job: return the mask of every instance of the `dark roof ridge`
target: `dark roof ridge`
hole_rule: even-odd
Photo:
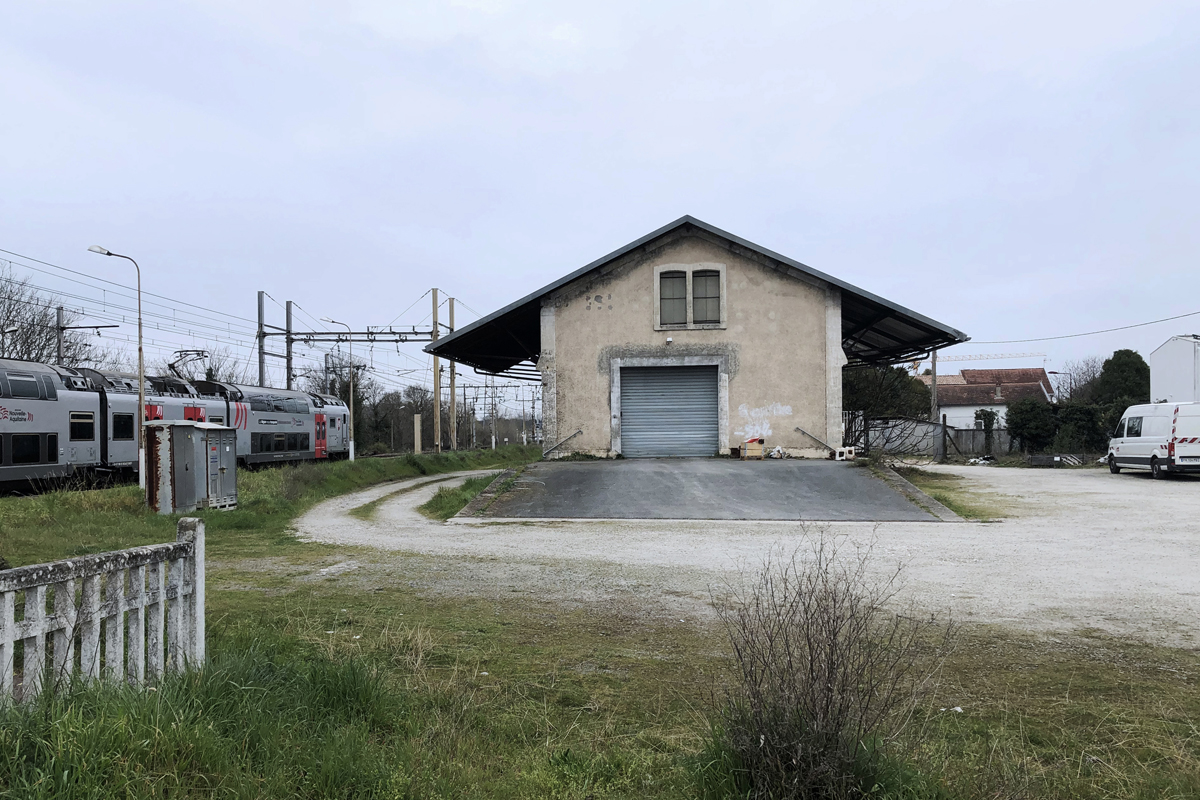
[[[690,215],[683,216],[615,250],[499,309],[441,337],[423,349],[427,352],[439,349],[529,303],[533,302],[638,248],[678,228],[689,225],[761,254],[850,293],[909,317],[963,342],[970,338],[964,333],[809,266],[704,222]]]

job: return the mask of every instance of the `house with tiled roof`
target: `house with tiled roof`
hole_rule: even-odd
[[[937,394],[939,417],[944,415],[949,426],[956,428],[976,428],[975,412],[981,409],[991,409],[998,414],[997,428],[1005,428],[1007,408],[1010,403],[1029,398],[1049,403],[1054,401],[1053,387],[1044,368],[1019,368],[1015,369],[962,369],[959,375],[937,376]],[[928,385],[932,383],[932,376],[919,376]]]

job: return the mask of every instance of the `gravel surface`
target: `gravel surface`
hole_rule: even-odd
[[[933,467],[965,477],[962,485],[1009,517],[997,523],[890,522],[801,524],[792,522],[671,520],[430,521],[414,510],[441,486],[461,482],[470,473],[400,482],[324,502],[297,521],[298,535],[330,543],[378,548],[379,558],[338,574],[341,578],[377,583],[400,581],[437,592],[512,597],[525,594],[570,604],[596,603],[626,612],[685,618],[710,618],[709,591],[757,564],[774,547],[799,547],[822,528],[856,546],[874,543],[873,565],[881,574],[903,562],[905,591],[929,610],[950,610],[959,621],[1008,624],[1045,632],[1093,628],[1165,644],[1194,645],[1200,624],[1200,478],[1153,481],[1139,474],[1112,475],[1102,470],[1042,470],[983,467]],[[421,486],[381,503],[373,521],[362,521],[346,514],[352,508],[414,485]]]

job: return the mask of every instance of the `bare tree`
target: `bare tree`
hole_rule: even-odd
[[[57,308],[65,303],[56,295],[43,293],[30,284],[29,278],[18,277],[9,262],[0,260],[0,331],[14,330],[2,334],[0,341],[0,357],[54,364],[57,360]],[[96,344],[97,337],[93,332],[85,330],[64,331],[63,352],[63,364],[67,366],[92,365],[98,360],[111,359],[113,354]],[[79,324],[82,318],[77,312],[66,309],[63,325],[70,326]]]
[[[1057,372],[1055,391],[1057,398],[1061,401],[1070,400],[1083,403],[1094,402],[1098,381],[1103,370],[1104,359],[1099,356],[1089,356],[1076,360],[1066,361],[1062,369]]]

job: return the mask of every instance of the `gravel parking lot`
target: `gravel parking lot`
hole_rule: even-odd
[[[1045,632],[1093,628],[1167,644],[1195,645],[1200,623],[1200,478],[1152,481],[1139,474],[1112,475],[1102,470],[1041,470],[982,467],[934,467],[963,477],[962,483],[978,500],[1003,511],[1006,519],[993,523],[890,522],[879,523],[835,522],[818,526],[854,546],[874,542],[874,563],[881,572],[903,562],[907,591],[930,610],[950,609],[958,620],[1008,624]],[[693,619],[710,617],[708,593],[774,548],[800,547],[819,527],[794,522],[729,520],[594,520],[527,522],[471,521],[431,522],[413,510],[436,490],[435,482],[384,501],[371,522],[347,515],[349,509],[419,483],[412,481],[372,489],[322,504],[297,521],[300,536],[337,544],[372,546],[377,554],[365,560],[356,550],[354,568],[340,573],[342,579],[381,584],[401,579],[435,592],[512,597],[525,593],[568,603],[597,603],[628,612]]]

